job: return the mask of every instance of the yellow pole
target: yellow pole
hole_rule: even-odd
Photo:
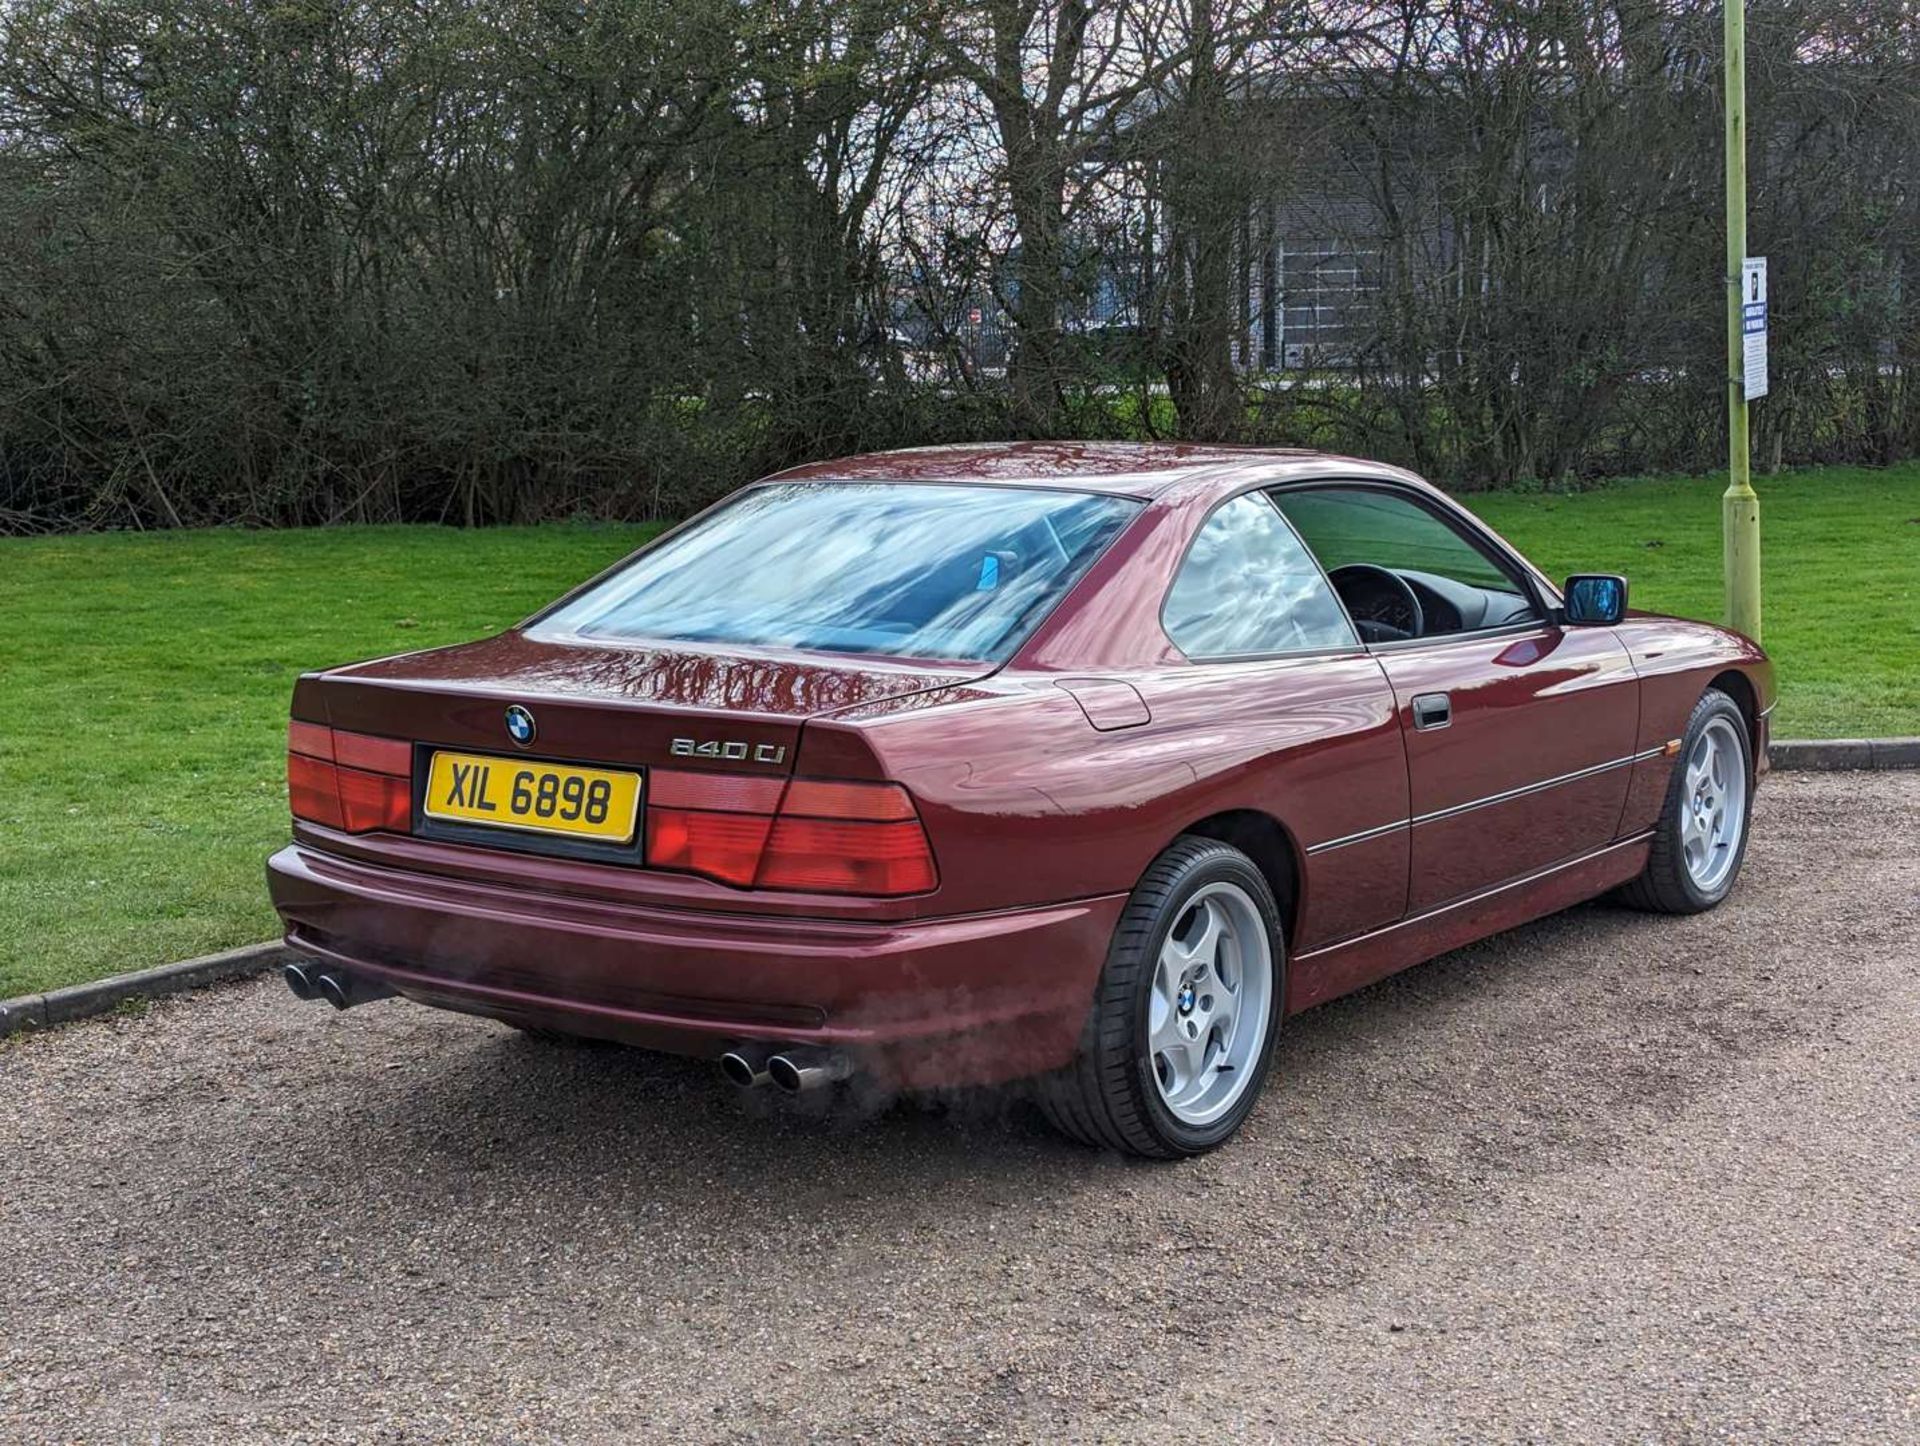
[[[1761,635],[1761,601],[1759,500],[1750,483],[1748,403],[1745,396],[1742,321],[1742,284],[1746,245],[1746,168],[1744,0],[1724,0],[1727,360],[1729,421],[1729,485],[1723,496],[1723,563],[1728,625],[1757,641]]]

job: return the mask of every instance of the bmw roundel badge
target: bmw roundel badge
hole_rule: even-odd
[[[534,718],[528,709],[517,704],[508,707],[505,713],[505,723],[507,731],[513,742],[522,747],[531,746],[536,736],[536,726]]]

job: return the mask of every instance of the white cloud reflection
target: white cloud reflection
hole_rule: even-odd
[[[796,482],[757,487],[695,528],[640,556],[631,566],[551,616],[538,631],[600,640],[717,642],[923,658],[998,659],[1057,600],[1138,504],[1122,499],[1055,491],[934,484]]]
[[[1308,552],[1270,502],[1261,494],[1245,494],[1221,506],[1203,525],[1169,595],[1164,618],[1170,637],[1191,657],[1219,657],[1355,645],[1355,636],[1331,589]]]

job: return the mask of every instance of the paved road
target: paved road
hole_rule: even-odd
[[[389,1003],[338,1016],[259,981],[0,1047],[0,1437],[9,1440],[672,1440],[1395,1439],[1916,1440],[1920,1415],[1920,776],[1798,776],[1768,783],[1746,882],[1716,915],[1679,921],[1585,908],[1440,961],[1290,1023],[1277,1082],[1238,1143],[1203,1161],[1157,1168],[1079,1152],[1019,1109],[978,1104],[824,1113],[738,1100],[693,1066],[624,1052],[544,1048],[486,1024]]]

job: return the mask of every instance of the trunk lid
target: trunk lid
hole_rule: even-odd
[[[303,677],[295,691],[294,716],[340,729],[450,748],[593,763],[727,769],[777,777],[792,772],[802,725],[808,718],[975,680],[994,671],[985,663],[925,663],[677,645],[611,647],[535,640],[515,631],[482,641],[368,662]],[[523,750],[510,738],[504,715],[515,704],[533,714],[536,734]]]

